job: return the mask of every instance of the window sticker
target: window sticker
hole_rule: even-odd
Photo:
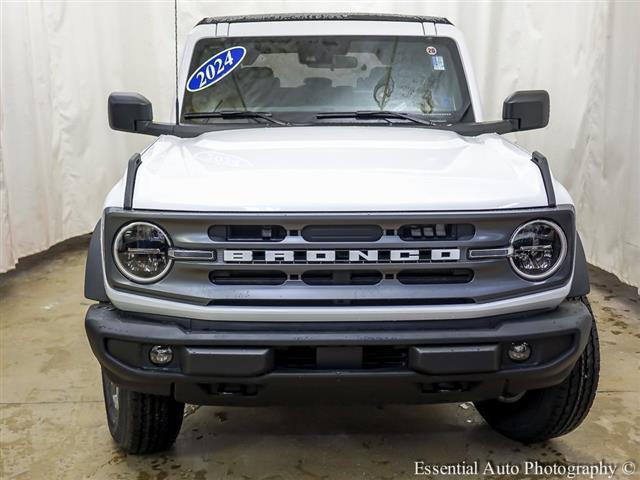
[[[443,56],[434,56],[432,57],[431,57],[433,69],[435,70],[439,70],[444,71],[445,67],[444,63]]]
[[[428,46],[426,49],[426,53],[433,56],[434,55],[437,53],[437,49],[433,46]]]
[[[239,65],[246,55],[246,49],[241,46],[234,46],[218,53],[199,66],[191,76],[187,83],[187,90],[191,92],[196,92],[209,87],[221,80],[233,71]]]

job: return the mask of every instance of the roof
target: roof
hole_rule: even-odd
[[[197,24],[236,23],[259,22],[294,21],[319,21],[342,20],[379,21],[412,22],[424,23],[425,22],[443,24],[452,24],[449,20],[442,17],[438,17],[414,15],[388,14],[364,13],[289,13],[285,14],[266,14],[234,16],[206,17]]]

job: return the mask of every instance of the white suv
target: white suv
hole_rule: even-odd
[[[590,285],[570,194],[552,177],[544,155],[526,152],[501,136],[505,132],[545,127],[550,113],[546,91],[519,91],[505,100],[502,121],[484,121],[470,59],[461,34],[446,18],[357,14],[320,14],[206,18],[188,36],[179,76],[180,96],[176,102],[175,123],[154,123],[150,101],[135,93],[113,93],[109,98],[109,119],[112,129],[158,136],[147,149],[131,158],[124,178],[110,192],[92,238],[87,265],[85,295],[98,302],[87,312],[86,329],[93,350],[102,367],[108,424],[113,437],[127,452],[142,453],[168,448],[179,435],[184,404],[251,405],[309,401],[404,403],[472,401],[487,422],[504,435],[527,443],[571,432],[585,418],[595,396],[599,367],[597,329],[586,298]]]

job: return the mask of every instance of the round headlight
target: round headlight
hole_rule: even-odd
[[[122,227],[117,234],[113,246],[113,254],[117,267],[124,276],[137,283],[151,283],[159,280],[169,271],[172,261],[167,254],[171,245],[168,235],[158,227],[150,223],[144,222],[135,222]]]
[[[534,220],[522,225],[516,229],[511,240],[511,246],[513,250],[510,260],[512,266],[518,275],[526,279],[535,281],[547,278],[557,271],[566,257],[567,251],[567,241],[563,230],[555,223],[545,220]]]

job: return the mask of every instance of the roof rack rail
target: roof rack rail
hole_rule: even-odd
[[[453,25],[448,19],[441,17],[414,15],[363,13],[288,13],[286,14],[261,14],[255,15],[233,16],[207,17],[200,21],[197,25],[223,23],[273,22],[280,21],[326,21],[345,20],[368,21],[385,21],[429,23],[447,24]]]

